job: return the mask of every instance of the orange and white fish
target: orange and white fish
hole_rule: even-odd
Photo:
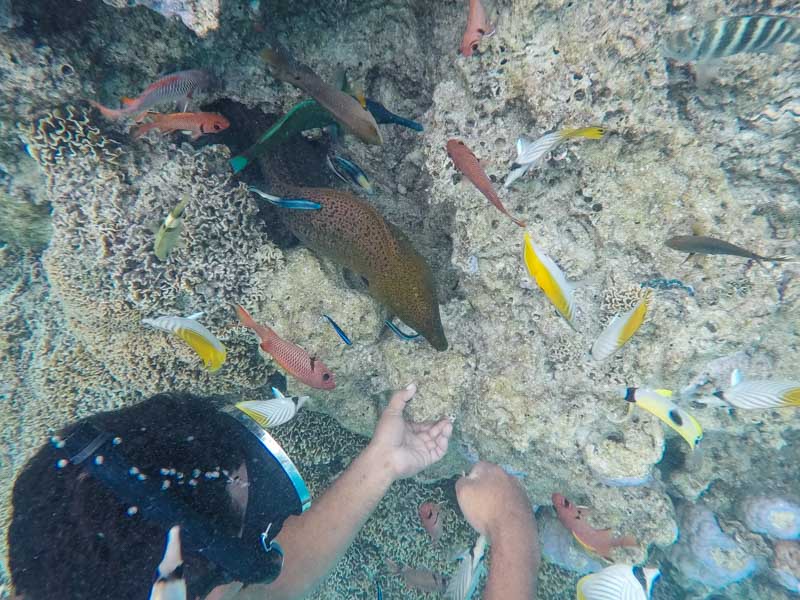
[[[479,44],[483,37],[495,34],[495,26],[488,22],[485,10],[480,0],[469,0],[469,8],[467,24],[462,39],[460,47],[460,52],[463,56],[467,57],[471,56],[473,52],[477,50]]]
[[[157,130],[164,134],[168,134],[177,131],[181,131],[191,136],[191,140],[196,140],[204,134],[218,133],[228,128],[231,123],[222,115],[217,113],[199,112],[194,113],[180,112],[181,113],[160,114],[154,113],[150,114],[151,121],[138,126],[132,129],[131,133],[132,139],[137,139],[152,130]]]
[[[552,502],[560,522],[572,533],[574,538],[586,549],[610,560],[611,551],[615,547],[628,547],[637,545],[637,540],[633,536],[614,537],[610,529],[599,530],[592,527],[588,522],[585,510],[576,506],[559,493],[552,493]]]
[[[329,390],[336,388],[334,374],[327,368],[323,362],[296,345],[279,337],[272,329],[267,326],[257,323],[243,307],[237,305],[236,310],[238,318],[243,325],[253,330],[260,339],[260,346],[263,351],[271,355],[277,363],[291,375],[303,383],[313,388]]]
[[[159,104],[169,102],[186,104],[197,90],[209,88],[211,81],[211,77],[207,72],[200,70],[187,70],[166,75],[149,86],[136,98],[122,98],[123,108],[113,109],[104,106],[97,102],[89,100],[90,104],[98,109],[107,119],[116,120],[126,117],[138,115]]]
[[[421,504],[418,509],[418,514],[421,522],[434,544],[438,542],[442,534],[441,507],[436,503],[428,501]]]
[[[446,149],[457,170],[463,173],[495,207],[510,218],[516,224],[521,227],[526,227],[525,223],[510,214],[502,203],[489,178],[484,171],[478,159],[462,140],[452,139],[447,142]]]

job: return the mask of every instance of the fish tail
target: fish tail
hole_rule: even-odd
[[[772,257],[762,257],[760,260],[770,262],[787,262],[791,261],[796,260],[794,257],[783,255]]]
[[[125,108],[121,109],[112,109],[105,106],[97,102],[92,100],[87,100],[93,107],[97,108],[106,119],[113,120],[117,120],[127,115],[130,111]]]
[[[244,155],[238,155],[229,160],[232,169],[235,174],[240,172],[246,168],[249,163],[249,158]]]
[[[407,127],[408,128],[420,132],[424,131],[424,127],[418,122],[395,115],[393,118],[396,124]]]
[[[594,126],[590,127],[569,129],[565,129],[561,131],[561,137],[564,139],[569,139],[581,137],[589,139],[600,139],[604,137],[606,130],[601,127]]]
[[[235,305],[237,316],[242,325],[253,330],[257,331],[260,327],[259,325],[252,317],[242,306],[237,304]]]

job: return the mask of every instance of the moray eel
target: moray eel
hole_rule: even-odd
[[[323,205],[318,211],[299,211],[277,208],[285,224],[301,242],[316,253],[329,258],[367,279],[369,293],[405,323],[423,335],[436,350],[446,350],[448,345],[441,322],[433,275],[426,261],[414,248],[402,232],[386,221],[372,205],[359,199],[351,193],[327,188],[314,188],[281,186],[281,193],[287,192],[291,195],[309,199]]]

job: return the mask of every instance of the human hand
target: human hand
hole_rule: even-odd
[[[516,479],[495,464],[482,461],[475,464],[469,474],[456,481],[456,492],[459,505],[466,519],[477,532],[487,537],[491,541],[492,537],[500,536],[509,527],[516,529],[530,527],[535,531],[532,507],[525,491]]]
[[[415,423],[404,420],[403,412],[407,402],[411,400],[417,391],[416,385],[412,383],[404,389],[394,393],[387,407],[383,412],[377,424],[369,449],[382,458],[393,480],[413,476],[442,458],[447,451],[449,439],[452,433],[452,424],[448,419],[432,422]]]

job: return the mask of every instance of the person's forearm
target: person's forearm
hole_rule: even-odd
[[[386,493],[392,482],[391,470],[384,457],[373,451],[368,446],[322,496],[301,516],[291,516],[285,523],[277,539],[284,552],[284,566],[281,574],[275,582],[267,586],[251,586],[242,592],[242,599],[296,600],[304,597],[315,589],[351,544],[357,533]]]
[[[537,577],[540,563],[540,556],[536,526],[532,520],[528,523],[515,523],[513,519],[509,519],[508,524],[503,530],[492,535],[491,544],[491,565],[487,582],[483,596],[484,600],[531,600],[535,598]]]

